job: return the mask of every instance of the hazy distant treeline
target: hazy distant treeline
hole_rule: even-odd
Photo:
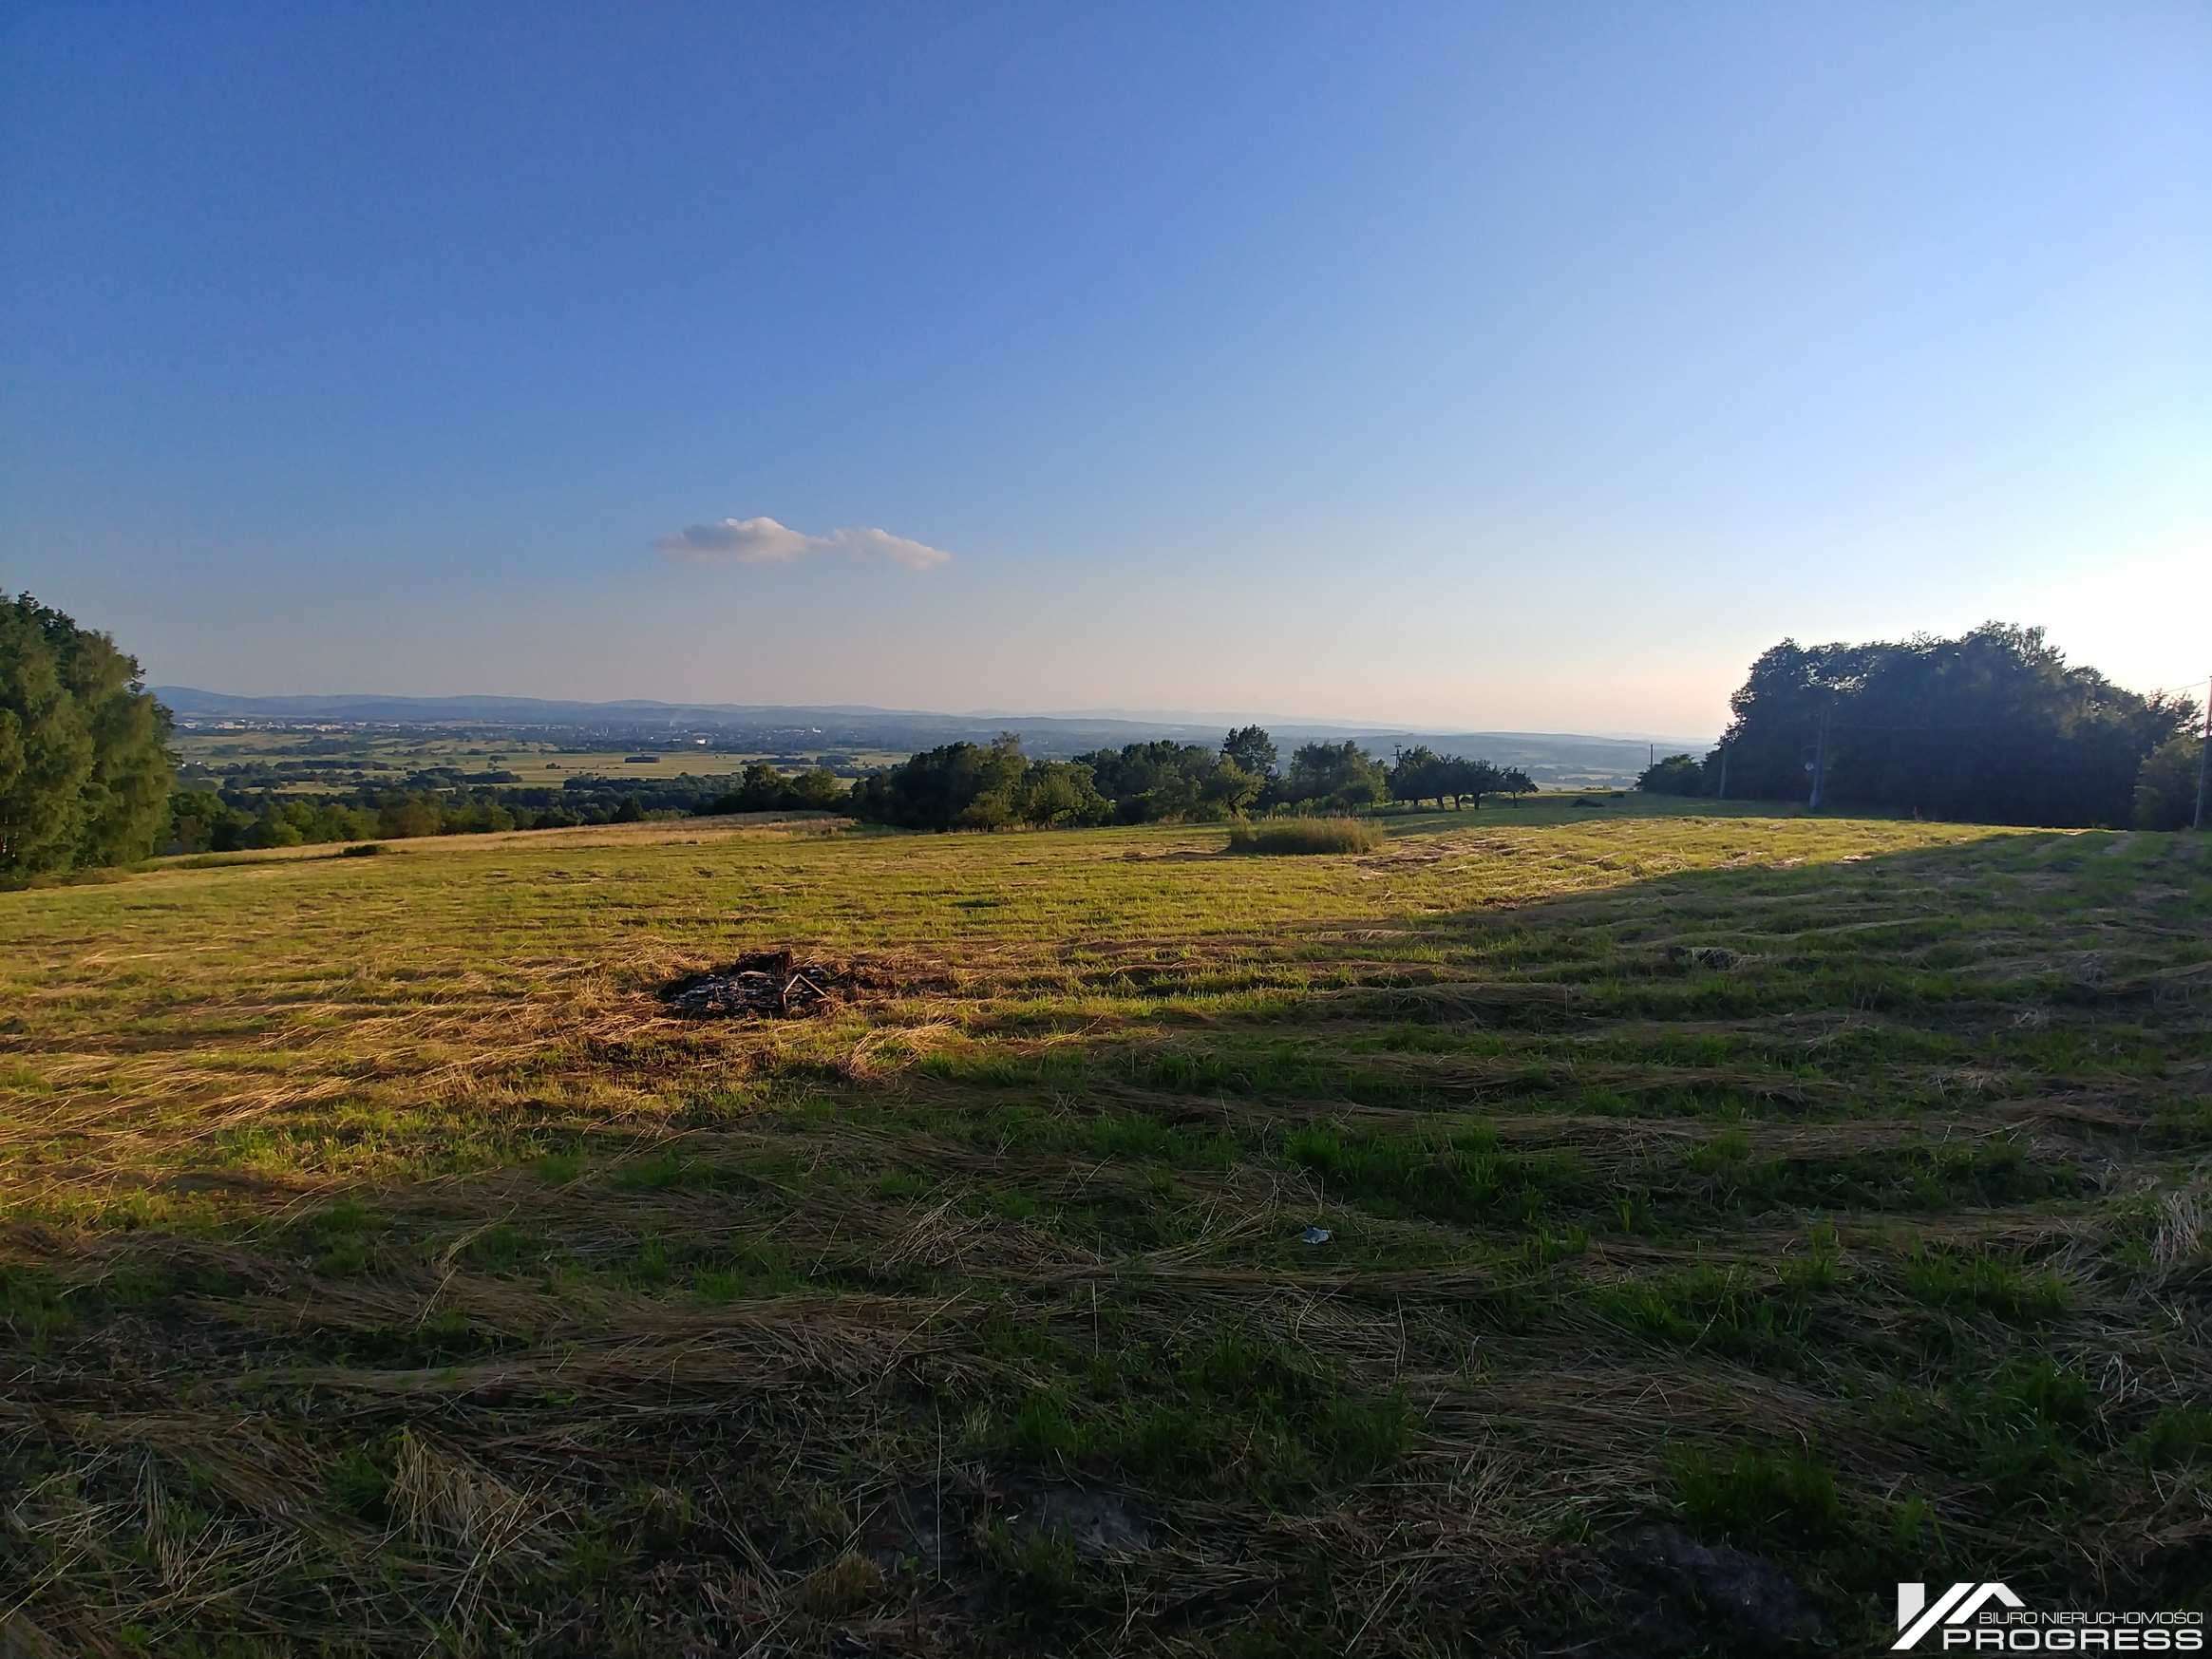
[[[1638,787],[1676,795],[1720,795],[1743,799],[1806,800],[1816,768],[1824,772],[1823,805],[1920,812],[1934,818],[2064,826],[2136,823],[2154,828],[2183,824],[2195,793],[2197,705],[2184,694],[2143,696],[2116,686],[2091,668],[2070,668],[2042,631],[1992,623],[1954,639],[1919,636],[1904,641],[1803,647],[1787,639],[1763,653],[1731,701],[1733,717],[1721,744],[1704,758],[1668,756],[1644,774]]]

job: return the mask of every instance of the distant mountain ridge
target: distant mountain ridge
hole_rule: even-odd
[[[177,714],[196,717],[295,720],[395,720],[430,723],[507,717],[516,724],[593,722],[617,717],[698,715],[728,718],[827,714],[839,716],[928,716],[919,711],[887,710],[865,706],[754,706],[731,704],[676,704],[643,698],[593,702],[501,695],[414,696],[396,694],[309,694],[249,696],[159,685],[149,689]]]

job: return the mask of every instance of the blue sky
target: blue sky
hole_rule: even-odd
[[[28,0],[0,23],[0,588],[27,588],[118,635],[157,680],[231,690],[485,691],[971,707],[1209,707],[1494,727],[1708,733],[1750,657],[1768,643],[2041,621],[2070,652],[2146,689],[2212,670],[2212,10],[2198,4],[1712,6],[97,6]]]

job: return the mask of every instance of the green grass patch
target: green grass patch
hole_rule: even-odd
[[[1231,853],[1273,855],[1320,855],[1373,852],[1389,839],[1388,831],[1378,823],[1348,817],[1274,820],[1234,826],[1229,833],[1225,849]]]

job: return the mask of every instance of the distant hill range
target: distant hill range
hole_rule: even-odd
[[[1016,731],[1031,753],[1055,757],[1156,740],[1214,744],[1247,717],[1183,715],[1151,717],[1122,710],[1045,714],[1005,712],[948,713],[846,706],[765,706],[627,700],[598,703],[501,696],[414,697],[373,693],[249,697],[178,687],[155,687],[155,695],[185,723],[329,724],[555,730],[640,742],[680,734],[711,736],[722,745],[741,744],[769,752],[839,750],[908,752],[958,741],[987,741],[1001,730]],[[1484,758],[1524,770],[1541,784],[1602,786],[1631,782],[1652,753],[1705,752],[1711,740],[1623,738],[1564,733],[1461,732],[1260,717],[1284,755],[1300,743],[1353,741],[1386,758],[1395,745],[1426,744],[1440,752]]]

